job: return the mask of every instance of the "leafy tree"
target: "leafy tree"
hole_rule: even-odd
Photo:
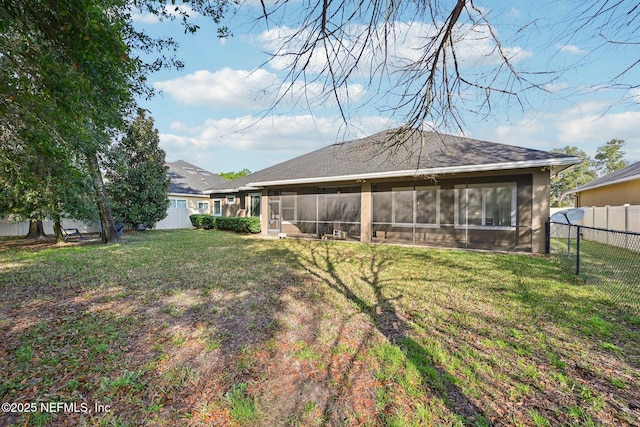
[[[175,55],[177,44],[169,38],[154,38],[138,31],[133,26],[132,13],[136,8],[156,14],[161,20],[182,19],[186,32],[195,32],[199,27],[192,23],[186,9],[177,8],[175,0],[109,0],[98,2],[91,0],[64,1],[40,0],[27,1],[0,0],[0,136],[0,181],[13,182],[9,176],[16,147],[28,148],[34,145],[44,145],[52,164],[70,166],[48,174],[56,182],[68,182],[77,170],[91,177],[93,198],[96,202],[103,230],[103,242],[118,241],[102,180],[100,157],[107,149],[111,134],[124,126],[125,119],[135,109],[135,96],[151,96],[154,92],[147,84],[147,74],[165,67],[183,67]],[[31,194],[39,193],[44,177],[33,163],[24,163],[20,166],[20,185],[14,188],[13,194],[21,194],[18,188],[29,189]],[[228,1],[190,0],[189,5],[192,10],[219,23],[227,6]],[[36,139],[28,137],[36,129],[46,133],[46,138]],[[52,188],[58,199],[66,199],[71,193]],[[221,26],[220,34],[225,35],[227,30]]]
[[[251,173],[251,171],[247,168],[245,168],[238,172],[220,172],[218,175],[224,178],[229,180],[233,180],[247,175]]]
[[[612,139],[604,145],[598,147],[595,158],[597,169],[601,176],[606,175],[623,168],[627,166],[628,162],[623,158],[626,153],[621,149],[625,144],[625,140],[616,139]]]
[[[4,145],[4,151],[0,150],[0,184],[5,190],[0,202],[0,216],[7,216],[15,220],[30,220],[30,227],[27,237],[32,238],[46,237],[43,226],[43,219],[50,218],[54,220],[54,229],[57,239],[62,240],[61,219],[67,217],[89,221],[97,219],[94,200],[90,192],[91,187],[87,172],[74,159],[72,153],[64,152],[65,147],[47,140],[52,136],[45,130],[34,127],[21,127],[16,139],[5,135],[0,136],[0,145]]]
[[[159,148],[159,137],[152,118],[146,116],[145,110],[139,110],[137,117],[128,127],[126,133],[120,142],[113,147],[109,154],[109,167],[106,174],[107,182],[106,187],[109,199],[111,201],[114,217],[134,228],[141,224],[154,224],[166,216],[169,203],[168,195],[170,182],[166,175],[168,169],[165,165],[165,152]]]
[[[574,146],[567,146],[561,149],[554,149],[552,152],[565,154],[582,159],[582,162],[567,169],[551,179],[551,207],[567,207],[573,205],[573,196],[567,193],[570,191],[597,178],[595,162],[583,151]]]

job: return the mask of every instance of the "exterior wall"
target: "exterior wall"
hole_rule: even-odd
[[[575,206],[597,206],[601,207],[609,205],[614,206],[627,204],[634,205],[640,205],[640,177],[639,179],[592,189],[576,193],[576,201]]]
[[[211,194],[211,204],[212,210],[211,214],[215,216],[238,217],[258,216],[252,211],[256,209],[263,220],[267,218],[262,213],[263,205],[264,207],[267,199],[264,199],[262,191],[251,191],[247,192],[241,192],[229,194]],[[251,200],[252,196],[260,197],[260,206],[251,206]],[[216,207],[219,203],[220,207],[219,213],[216,211]],[[264,225],[260,229],[265,229]]]
[[[544,253],[546,244],[546,223],[550,215],[550,175],[549,171],[533,170],[533,179],[532,222],[532,252],[537,253]]]

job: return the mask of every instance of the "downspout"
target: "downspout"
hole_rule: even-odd
[[[416,188],[416,184],[415,179],[413,184],[412,199],[412,240],[413,244],[416,244],[416,230],[417,204],[416,206],[417,199]]]
[[[468,228],[469,224],[468,221],[469,207],[468,186],[468,178],[465,178],[465,248],[468,248],[469,240],[468,242],[469,232]]]

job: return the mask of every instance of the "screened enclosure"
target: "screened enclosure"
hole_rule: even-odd
[[[363,198],[359,187],[321,188],[296,189],[296,191],[271,191],[268,196],[268,234],[282,236],[361,241],[363,223],[367,227],[364,240],[370,238],[372,243],[394,243],[469,248],[530,251],[533,239],[531,226],[533,213],[532,176],[505,177],[500,183],[477,179],[473,182],[458,179],[442,180],[435,185],[408,185],[404,183],[383,183],[371,186],[371,192]],[[371,203],[364,212],[371,212],[371,217],[362,219],[362,203]]]
[[[269,208],[268,219],[269,227],[268,234],[285,234],[289,237],[306,237],[330,239],[353,240],[360,240],[361,210],[361,196],[359,187],[343,188],[333,188],[299,189],[295,192],[289,191],[271,192],[268,198]]]
[[[471,248],[517,250],[531,250],[531,185],[519,185],[515,182],[459,184],[454,181],[443,181],[437,186],[425,186],[405,187],[386,185],[375,186],[372,195],[372,242],[383,243],[383,242]]]

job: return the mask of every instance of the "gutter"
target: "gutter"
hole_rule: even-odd
[[[470,165],[408,170],[362,174],[307,178],[284,180],[251,182],[247,184],[252,187],[260,187],[293,184],[308,184],[341,181],[362,180],[371,179],[429,175],[437,175],[458,173],[473,172],[543,167],[558,166],[569,166],[583,161],[577,157],[568,157],[570,158],[511,162],[501,163],[494,163],[479,165]],[[239,187],[242,189],[251,187]]]
[[[205,195],[203,191],[202,193],[168,193],[168,197],[206,197],[206,193]]]
[[[236,193],[242,191],[258,191],[262,189],[257,187],[251,186],[240,186],[240,187],[229,189],[223,189],[217,190],[211,189],[203,191],[204,194],[227,194]]]
[[[640,175],[634,175],[634,176],[622,178],[615,180],[595,185],[591,186],[584,187],[569,191],[567,194],[571,194],[578,193],[584,191],[595,189],[611,185],[616,184],[627,182],[640,179]]]

